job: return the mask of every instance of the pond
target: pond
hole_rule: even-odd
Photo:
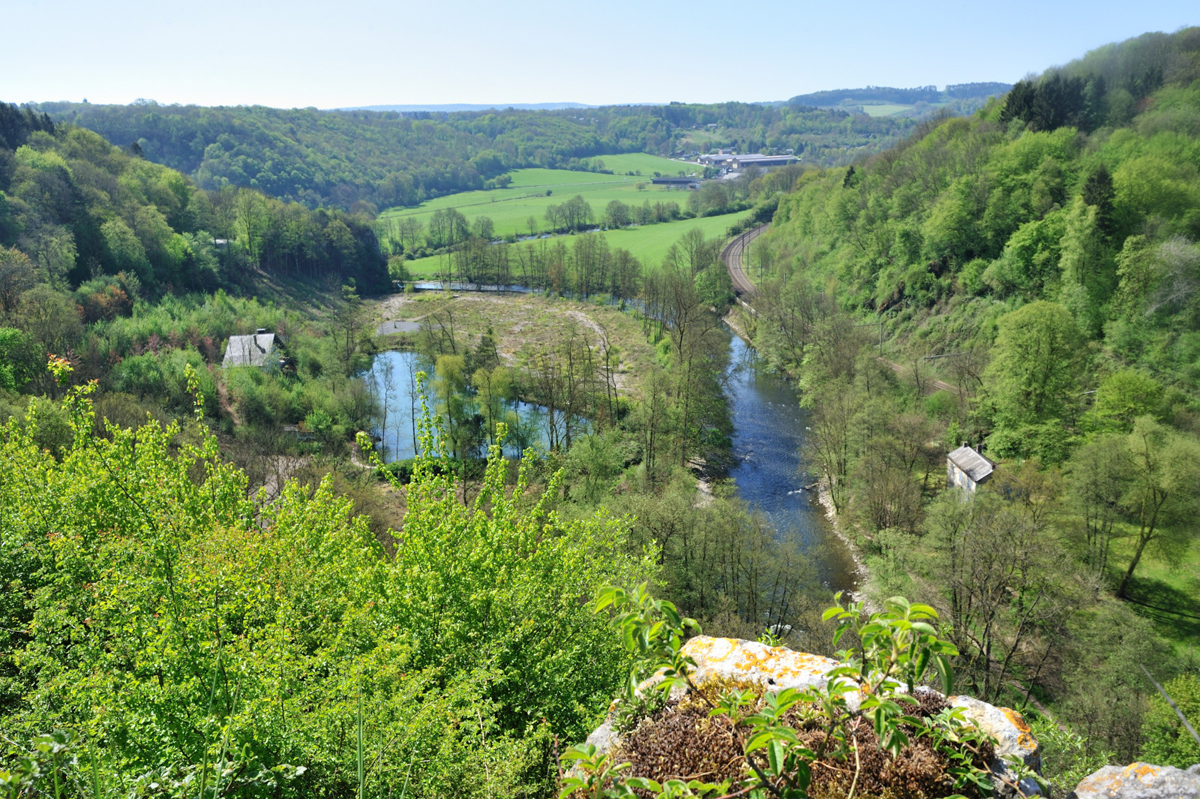
[[[413,458],[416,454],[422,394],[432,412],[436,404],[430,384],[436,375],[435,367],[418,353],[409,351],[388,351],[377,354],[365,380],[374,393],[383,411],[378,426],[372,431],[385,462]],[[504,403],[509,426],[509,434],[504,447],[505,456],[517,458],[528,447],[549,449],[551,416],[543,406],[521,401]],[[554,414],[556,437],[562,437],[565,420],[561,414]],[[588,431],[585,420],[575,419],[574,435]],[[417,373],[424,371],[428,376],[420,391],[417,385]],[[480,455],[485,454],[486,448],[481,446]]]

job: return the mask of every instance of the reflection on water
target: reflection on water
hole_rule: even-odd
[[[736,336],[731,336],[731,352],[727,389],[734,426],[733,451],[735,462],[729,475],[736,483],[739,496],[750,506],[764,512],[780,536],[790,536],[816,561],[817,573],[830,590],[848,590],[854,588],[853,563],[842,542],[830,531],[823,509],[817,501],[809,462],[804,459],[807,412],[800,407],[797,391],[786,380],[761,368],[755,350]],[[388,411],[375,433],[381,440],[387,462],[416,456],[417,421],[420,417],[420,397],[416,389],[416,373],[423,370],[432,376],[433,367],[416,353],[391,351],[378,354],[366,379]],[[516,458],[526,446],[547,447],[547,415],[542,407],[522,402],[509,406],[516,418],[504,454]]]
[[[794,536],[804,551],[814,557],[820,578],[832,590],[848,590],[854,588],[853,563],[844,545],[831,531],[822,506],[817,502],[816,489],[807,487],[815,482],[809,462],[804,459],[807,412],[800,407],[798,393],[786,380],[761,368],[756,351],[733,334],[727,391],[734,424],[733,449],[735,464],[728,475],[736,481],[739,496],[751,506],[763,512],[781,536]]]
[[[448,289],[452,291],[485,292],[531,293],[534,291],[526,286],[511,284],[480,284],[467,282],[453,281],[427,280],[425,281],[416,281],[412,284],[415,291],[442,291]]]
[[[377,354],[365,378],[383,411],[373,432],[385,462],[415,458],[421,412],[421,398],[422,392],[432,413],[436,407],[430,385],[435,375],[434,366],[416,352],[387,351]],[[505,404],[509,432],[504,447],[505,456],[517,458],[528,446],[548,450],[550,418],[544,407],[519,401]],[[416,374],[423,371],[428,375],[423,390],[418,391]],[[563,420],[559,414],[555,421],[559,438],[563,435]],[[586,432],[586,423],[577,419],[573,430]],[[486,454],[485,448],[481,446],[480,455]]]

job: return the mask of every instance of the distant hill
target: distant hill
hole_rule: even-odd
[[[519,110],[540,110],[547,111],[584,108],[594,108],[598,106],[571,102],[534,103],[524,104],[519,103],[499,104],[423,104],[373,105],[338,108],[332,110],[345,111],[367,111],[408,113],[413,112],[440,112],[445,113],[512,109]]]
[[[920,102],[935,103],[974,98],[981,98],[1004,94],[1011,88],[1011,84],[996,82],[979,82],[981,83],[949,84],[944,91],[939,91],[936,85],[908,88],[871,86],[855,89],[829,90],[794,96],[788,101],[789,105],[824,107],[856,104],[867,102],[914,105]]]

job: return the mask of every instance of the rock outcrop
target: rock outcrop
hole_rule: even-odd
[[[1171,766],[1157,766],[1139,762],[1135,762],[1127,766],[1106,766],[1087,777],[1068,795],[1068,799],[1200,799],[1200,764],[1185,771]]]
[[[724,689],[732,688],[780,691],[790,688],[802,689],[825,686],[828,680],[827,674],[839,664],[831,659],[745,640],[699,636],[687,642],[683,651],[697,663],[690,679],[700,689],[716,684]],[[965,716],[996,739],[995,757],[991,765],[994,774],[1012,783],[1014,777],[1004,759],[1014,755],[1040,773],[1040,747],[1020,714],[1010,709],[997,707],[966,696],[945,697],[950,705],[963,708]],[[621,739],[614,726],[614,715],[610,712],[609,718],[587,739],[602,753],[619,747]],[[1039,792],[1034,780],[1027,780],[1020,786],[1027,796]],[[856,692],[846,696],[850,709],[856,709],[860,701]],[[644,692],[662,679],[653,676],[638,688]],[[676,687],[671,699],[683,699],[688,689]],[[1000,795],[1013,792],[1001,790]]]

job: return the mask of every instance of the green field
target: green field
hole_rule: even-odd
[[[640,259],[647,268],[655,268],[661,263],[671,245],[689,230],[700,229],[706,238],[725,237],[726,229],[744,216],[743,212],[705,218],[684,220],[647,226],[605,231],[603,234],[611,249],[624,248]],[[439,255],[411,261],[405,264],[414,279],[432,279],[447,268],[447,256]],[[567,236],[563,239],[570,246],[572,236]]]
[[[529,234],[528,218],[535,217],[539,231],[546,226],[545,213],[548,206],[561,204],[577,195],[583,196],[591,206],[597,222],[602,221],[606,205],[613,200],[636,204],[674,201],[682,207],[686,206],[688,193],[677,189],[650,185],[647,178],[560,170],[531,169],[512,172],[513,184],[505,189],[459,193],[431,200],[416,207],[389,209],[380,215],[379,224],[382,235],[391,221],[413,216],[426,224],[438,209],[455,208],[471,222],[480,215],[492,218],[497,237]],[[668,164],[680,163],[643,155],[610,157],[630,160],[624,162],[634,166],[648,158]]]
[[[889,116],[904,111],[911,110],[914,106],[910,105],[894,104],[887,103],[871,104],[864,103],[862,106],[865,113],[870,116],[875,117],[880,117]]]
[[[699,166],[695,164],[686,163],[644,153],[596,156],[587,160],[592,163],[603,162],[603,168],[614,171],[618,175],[623,175],[629,172],[636,173],[640,172],[642,176],[653,176],[655,172],[659,172],[663,175],[675,176],[681,169],[690,174],[698,170]]]
[[[725,215],[685,220],[642,227],[608,231],[604,233],[611,248],[624,248],[640,259],[647,268],[654,268],[660,265],[671,245],[678,241],[683,234],[693,229],[700,229],[707,238],[725,238],[726,230],[737,221],[744,217],[744,212]]]
[[[1152,621],[1157,631],[1173,643],[1179,653],[1190,650],[1193,657],[1200,652],[1200,541],[1194,541],[1186,548],[1169,555],[1151,545],[1137,567],[1129,588],[1129,596],[1132,609]],[[1133,538],[1117,540],[1113,545],[1111,578],[1117,580],[1128,566],[1133,550]]]

